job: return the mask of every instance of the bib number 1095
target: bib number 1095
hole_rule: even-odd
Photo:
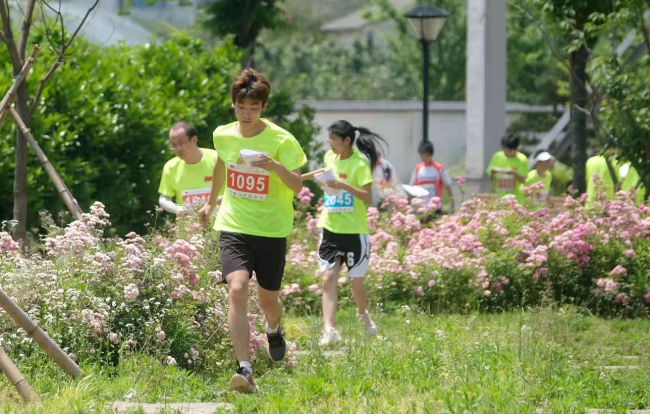
[[[268,196],[270,174],[266,171],[261,169],[249,167],[241,164],[229,164],[227,172],[227,185],[229,193],[235,197],[252,199],[261,201],[265,201]]]

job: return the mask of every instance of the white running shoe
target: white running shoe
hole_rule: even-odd
[[[367,336],[372,337],[370,336],[375,336],[377,333],[377,328],[375,324],[372,320],[370,315],[367,311],[363,314],[357,314],[357,316],[362,325],[363,325],[366,335]]]
[[[342,337],[336,329],[336,328],[331,327],[326,329],[320,341],[320,346],[325,346],[330,344],[334,344],[338,342],[342,341]]]

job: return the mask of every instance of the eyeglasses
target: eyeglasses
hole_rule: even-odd
[[[183,149],[190,144],[189,143],[189,142],[177,145],[173,144],[172,143],[168,141],[168,146],[173,150],[179,151]]]

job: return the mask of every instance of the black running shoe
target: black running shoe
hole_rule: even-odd
[[[278,362],[284,359],[286,352],[286,342],[283,336],[282,331],[280,326],[276,334],[271,334],[267,333],[267,351],[270,359],[275,362]]]

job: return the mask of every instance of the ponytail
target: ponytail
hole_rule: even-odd
[[[379,157],[383,149],[382,143],[388,145],[386,141],[379,135],[364,127],[357,127],[344,120],[340,120],[331,125],[329,129],[332,133],[344,139],[349,136],[353,145],[356,141],[356,148],[367,157],[370,162],[371,170],[374,170],[378,162]],[[359,136],[356,138],[356,132],[359,132]]]

